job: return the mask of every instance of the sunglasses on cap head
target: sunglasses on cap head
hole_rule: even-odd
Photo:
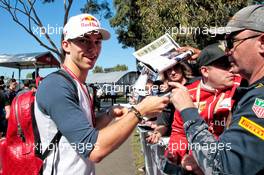
[[[261,35],[262,34],[259,34],[251,36],[245,38],[237,39],[239,38],[235,39],[237,38],[233,38],[242,31],[240,31],[238,32],[232,33],[226,36],[225,39],[225,45],[226,49],[230,50],[234,47],[234,43],[240,41],[241,41],[241,43],[245,41],[246,40],[250,39],[255,38]]]

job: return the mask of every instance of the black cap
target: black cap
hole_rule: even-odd
[[[222,44],[218,43],[214,43],[214,44],[209,45],[203,49],[198,59],[198,63],[199,67],[204,66],[206,66],[217,60],[226,56],[224,50],[224,46]]]

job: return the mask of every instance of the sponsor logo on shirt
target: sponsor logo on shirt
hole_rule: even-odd
[[[256,87],[256,88],[260,88],[264,86],[262,83],[259,83]]]
[[[250,120],[243,116],[242,116],[239,122],[239,126],[240,126],[254,135],[258,137],[263,140],[264,140],[264,128],[256,123]]]
[[[198,102],[200,103],[194,102],[194,104],[198,109],[199,114],[200,113],[205,110],[206,106],[206,101],[202,101],[204,102]]]
[[[252,109],[258,118],[264,118],[264,100],[260,99],[261,98],[256,98],[254,103],[252,107]]]
[[[225,99],[220,103],[219,108],[222,108],[231,109],[231,98],[227,98]]]

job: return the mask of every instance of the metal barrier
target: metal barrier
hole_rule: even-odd
[[[147,143],[145,138],[148,136],[148,132],[152,130],[147,130],[139,126],[137,128],[139,132],[141,144],[141,148],[144,156],[145,164],[145,174],[148,175],[154,175],[153,168],[153,166],[151,156],[151,151],[150,144]]]
[[[169,139],[167,136],[165,139],[165,137],[160,140],[162,141],[156,144],[150,144],[146,142],[146,137],[148,136],[148,132],[152,131],[153,130],[149,130],[140,126],[137,127],[140,136],[141,148],[144,156],[145,164],[145,174],[148,175],[167,175],[162,171],[163,167],[164,161],[166,161],[164,156],[164,152]]]
[[[148,136],[148,132],[153,131],[140,126],[137,127],[140,136],[141,148],[142,151],[144,156],[145,164],[145,174],[148,175],[181,175],[185,174],[185,173],[182,167],[174,164],[170,163],[164,155],[164,152],[167,146],[169,141],[169,137],[162,137],[158,143],[156,144],[150,144],[146,142],[146,137]]]

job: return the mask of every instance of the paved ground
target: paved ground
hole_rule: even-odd
[[[135,169],[136,171],[135,165],[133,159],[131,144],[131,142],[132,136],[130,136],[120,147],[105,158],[98,164],[96,166],[96,175],[135,175]],[[106,109],[106,108],[111,106],[111,103],[109,99],[109,102],[102,102],[101,104],[101,108]]]
[[[96,166],[96,175],[135,175],[135,167],[132,154],[131,145],[131,138],[133,137],[130,137],[125,143],[116,150],[113,152],[98,164]]]

